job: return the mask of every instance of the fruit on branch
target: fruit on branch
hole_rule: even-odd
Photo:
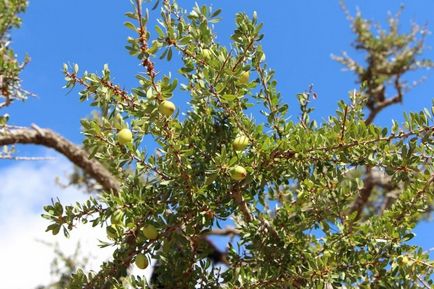
[[[146,269],[148,267],[149,263],[147,257],[143,254],[140,253],[136,256],[135,261],[135,265],[140,269]]]
[[[241,166],[237,165],[233,167],[232,167],[229,172],[230,176],[233,180],[241,181],[242,180],[247,176],[247,172],[245,168]]]
[[[232,144],[234,149],[237,151],[241,151],[245,149],[249,144],[249,139],[244,135],[238,135],[234,140]]]
[[[143,233],[145,237],[146,238],[150,240],[154,240],[158,238],[158,232],[156,228],[153,225],[149,224],[150,225],[146,225],[142,230]]]
[[[131,130],[124,128],[118,132],[117,137],[119,144],[124,145],[130,143],[131,143],[133,135],[132,134]]]
[[[168,117],[170,116],[175,112],[176,108],[175,104],[170,101],[166,100],[159,105],[158,109],[160,113]]]
[[[245,84],[249,82],[250,73],[249,71],[245,71],[243,72],[242,72],[240,76],[239,81],[241,84]]]

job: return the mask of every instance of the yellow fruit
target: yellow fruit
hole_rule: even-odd
[[[122,211],[118,210],[116,210],[111,216],[111,224],[116,225],[121,224],[123,220],[124,216]]]
[[[142,230],[143,233],[146,238],[150,240],[154,240],[158,238],[158,232],[156,228],[152,225],[148,224],[150,225],[146,225]]]
[[[204,49],[203,48],[202,53],[203,58],[208,59],[210,59],[211,55],[211,51],[208,49]]]
[[[159,111],[159,112],[168,117],[172,115],[175,112],[176,108],[175,104],[170,101],[165,100],[160,104],[158,109]]]
[[[234,140],[232,144],[234,149],[238,151],[244,150],[249,144],[249,139],[244,135],[238,135]]]
[[[237,166],[232,167],[229,172],[232,179],[235,180],[239,181],[244,179],[247,175],[247,172],[245,168],[241,166],[237,165]]]
[[[239,80],[240,83],[245,84],[249,82],[250,73],[249,71],[245,71],[241,73]]]
[[[117,137],[119,144],[124,145],[130,143],[132,140],[132,133],[129,129],[125,128],[118,132]]]
[[[136,257],[135,261],[135,265],[140,269],[146,269],[148,267],[149,263],[147,257],[143,254],[139,253]]]

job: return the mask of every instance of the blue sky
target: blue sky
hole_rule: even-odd
[[[129,56],[124,48],[130,31],[123,27],[124,12],[129,11],[131,5],[129,1],[100,0],[46,1],[31,1],[21,29],[13,32],[14,47],[21,56],[27,53],[32,57],[32,61],[23,74],[24,86],[38,96],[22,104],[15,104],[10,110],[13,123],[26,124],[36,122],[42,127],[50,127],[62,133],[74,141],[80,141],[79,126],[79,119],[88,115],[91,109],[88,105],[79,103],[76,93],[66,95],[61,69],[64,62],[79,63],[81,68],[91,71],[100,71],[104,63],[109,63],[116,82],[127,88],[136,85],[134,75],[140,70],[135,59]],[[223,8],[223,21],[216,26],[219,42],[226,43],[234,26],[234,14],[242,10],[250,14],[256,10],[261,21],[265,23],[264,29],[265,37],[263,41],[268,64],[277,71],[278,86],[284,97],[285,101],[291,104],[290,112],[296,116],[298,107],[295,101],[295,94],[305,90],[312,82],[320,98],[313,104],[316,108],[314,115],[318,120],[334,112],[337,99],[346,98],[348,91],[356,87],[352,73],[341,71],[341,65],[332,61],[329,55],[346,50],[352,55],[356,55],[350,45],[353,38],[348,23],[340,9],[337,1],[304,0],[300,1],[266,1],[262,0],[238,1],[198,1]],[[378,118],[377,123],[389,125],[391,118],[402,119],[402,110],[417,110],[430,105],[434,86],[434,77],[430,77],[427,81],[407,95],[403,106],[398,105],[383,112]],[[428,0],[418,1],[404,1],[406,9],[402,18],[402,28],[407,31],[411,21],[434,26],[433,2]],[[382,20],[386,19],[387,11],[397,11],[400,2],[382,1],[348,1],[348,6],[353,13],[358,6],[367,17]],[[168,73],[174,64],[160,63],[157,70]],[[194,5],[194,1],[180,1],[183,6],[188,8]],[[434,37],[428,37],[427,46],[434,46]],[[434,52],[428,49],[426,55],[434,60]],[[425,75],[432,76],[432,71],[427,71]],[[152,15],[159,14],[155,10]]]
[[[131,9],[130,1],[108,0],[45,0],[41,1],[30,1],[29,9],[23,16],[24,23],[21,29],[12,32],[13,46],[19,55],[29,54],[33,59],[23,73],[23,86],[37,95],[23,103],[15,103],[8,111],[11,115],[11,124],[22,125],[37,124],[41,127],[51,128],[79,144],[81,139],[79,119],[89,115],[91,109],[87,103],[80,103],[76,91],[66,95],[66,90],[62,89],[64,82],[61,71],[63,63],[79,63],[81,70],[100,71],[105,63],[109,64],[116,82],[127,89],[136,86],[134,75],[140,71],[136,59],[129,56],[124,48],[130,31],[123,26],[124,13]],[[329,55],[346,50],[351,55],[358,55],[350,46],[353,38],[349,25],[336,0],[332,1],[314,0],[222,0],[218,1],[198,1],[199,4],[213,4],[215,8],[223,8],[223,21],[216,26],[219,41],[226,44],[234,26],[235,12],[244,11],[251,15],[256,10],[260,20],[265,23],[263,44],[269,66],[276,70],[279,90],[290,105],[290,114],[297,115],[298,108],[295,98],[296,93],[303,91],[312,83],[320,96],[313,104],[316,108],[313,117],[320,121],[335,111],[337,100],[346,98],[348,91],[357,87],[351,73],[341,71],[342,66],[332,61]],[[411,21],[426,25],[434,31],[434,4],[433,0],[403,1],[389,1],[366,0],[362,1],[346,1],[353,15],[357,6],[366,17],[384,22],[388,11],[397,12],[401,3],[405,5],[401,23],[402,30],[408,31]],[[407,94],[403,104],[389,108],[378,116],[376,123],[389,126],[392,119],[402,120],[402,111],[415,111],[431,106],[431,101],[434,97],[434,76],[432,71],[425,71],[428,80]],[[417,228],[416,242],[426,248],[434,247],[434,223],[424,223]],[[171,63],[158,63],[158,70],[166,73],[174,69]],[[27,147],[20,147],[21,155],[37,154],[41,150]],[[12,162],[0,161],[0,170],[16,165]],[[180,0],[180,4],[188,9],[194,5],[194,1]],[[427,38],[427,46],[434,47],[434,35]],[[433,49],[428,49],[424,56],[434,59]],[[183,98],[177,97],[177,103],[187,102]],[[151,13],[155,19],[157,11]]]

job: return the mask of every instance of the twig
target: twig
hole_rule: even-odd
[[[276,116],[276,107],[273,107],[272,103],[267,84],[265,80],[264,72],[262,68],[261,68],[259,64],[256,68],[259,74],[259,76],[262,86],[264,90],[264,95],[267,103],[269,107],[271,113],[273,117],[273,126],[275,129],[277,133],[279,138],[282,138],[282,133],[280,128],[278,125],[278,120]]]
[[[345,133],[347,116],[348,110],[348,106],[345,106],[343,122],[342,124],[341,137],[340,142],[342,143],[344,139]]]
[[[225,59],[225,60],[217,73],[217,76],[215,78],[212,86],[216,86],[217,82],[219,81],[221,76],[222,76],[222,73],[226,65],[231,57],[231,54],[232,50],[229,52],[228,53]]]
[[[34,157],[16,156],[0,156],[0,159],[7,160],[25,161],[41,161],[50,160],[54,160],[57,158],[51,157]]]
[[[5,99],[5,101],[1,103],[0,104],[0,109],[8,106],[9,104],[10,106],[11,101],[9,96],[6,96]]]
[[[420,282],[425,288],[429,289],[433,288],[431,286],[424,281],[420,275],[417,275],[417,277]]]
[[[253,218],[249,208],[240,191],[239,188],[235,188],[231,193],[231,195],[233,198],[233,199],[238,206],[244,218],[245,223],[246,222],[250,222],[253,221]]]
[[[418,135],[424,133],[434,133],[434,127],[427,126],[422,128],[418,130],[406,132],[400,132],[395,134],[391,134],[386,137],[380,137],[364,141],[359,141],[355,140],[351,142],[329,146],[315,147],[304,151],[304,153],[308,153],[330,151],[346,149],[359,146],[365,147],[372,144],[382,142],[389,142],[393,140],[404,139],[409,138],[407,137]],[[275,152],[275,157],[282,157],[289,158],[293,157],[298,152],[291,150],[286,150],[288,151]]]
[[[252,47],[254,43],[257,36],[257,34],[255,34],[251,39],[246,49],[245,49],[243,53],[238,59],[234,66],[233,65],[232,71],[234,72],[238,66],[240,64],[244,61],[247,55],[247,54]]]
[[[214,229],[210,231],[205,233],[205,235],[211,235],[224,236],[239,235],[240,233],[241,232],[237,229],[229,227],[222,229]]]

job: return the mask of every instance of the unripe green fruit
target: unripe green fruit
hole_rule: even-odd
[[[130,143],[132,140],[132,133],[129,129],[125,128],[118,132],[117,137],[119,144],[124,145]]]
[[[122,223],[123,221],[124,215],[122,211],[118,210],[116,210],[111,216],[110,220],[112,225],[117,225]]]
[[[239,181],[244,179],[247,175],[247,172],[245,168],[241,166],[237,165],[237,166],[232,167],[229,172],[232,179],[235,180]]]
[[[242,135],[238,135],[234,140],[232,144],[234,149],[238,151],[244,150],[249,144],[249,140],[246,136]]]
[[[143,254],[139,253],[136,257],[135,261],[135,265],[140,269],[146,269],[148,267],[149,263],[147,257]]]
[[[240,83],[244,84],[248,83],[250,75],[250,72],[249,71],[245,71],[241,73],[239,80]]]
[[[145,237],[146,238],[150,240],[154,240],[158,238],[158,232],[156,228],[152,225],[148,224],[150,225],[146,225],[142,230],[143,233]]]
[[[203,58],[208,59],[210,59],[211,55],[211,51],[208,49],[204,49],[203,48],[202,53]]]
[[[159,111],[159,112],[168,117],[172,115],[176,109],[176,108],[175,104],[170,101],[165,100],[160,104],[158,109]]]

